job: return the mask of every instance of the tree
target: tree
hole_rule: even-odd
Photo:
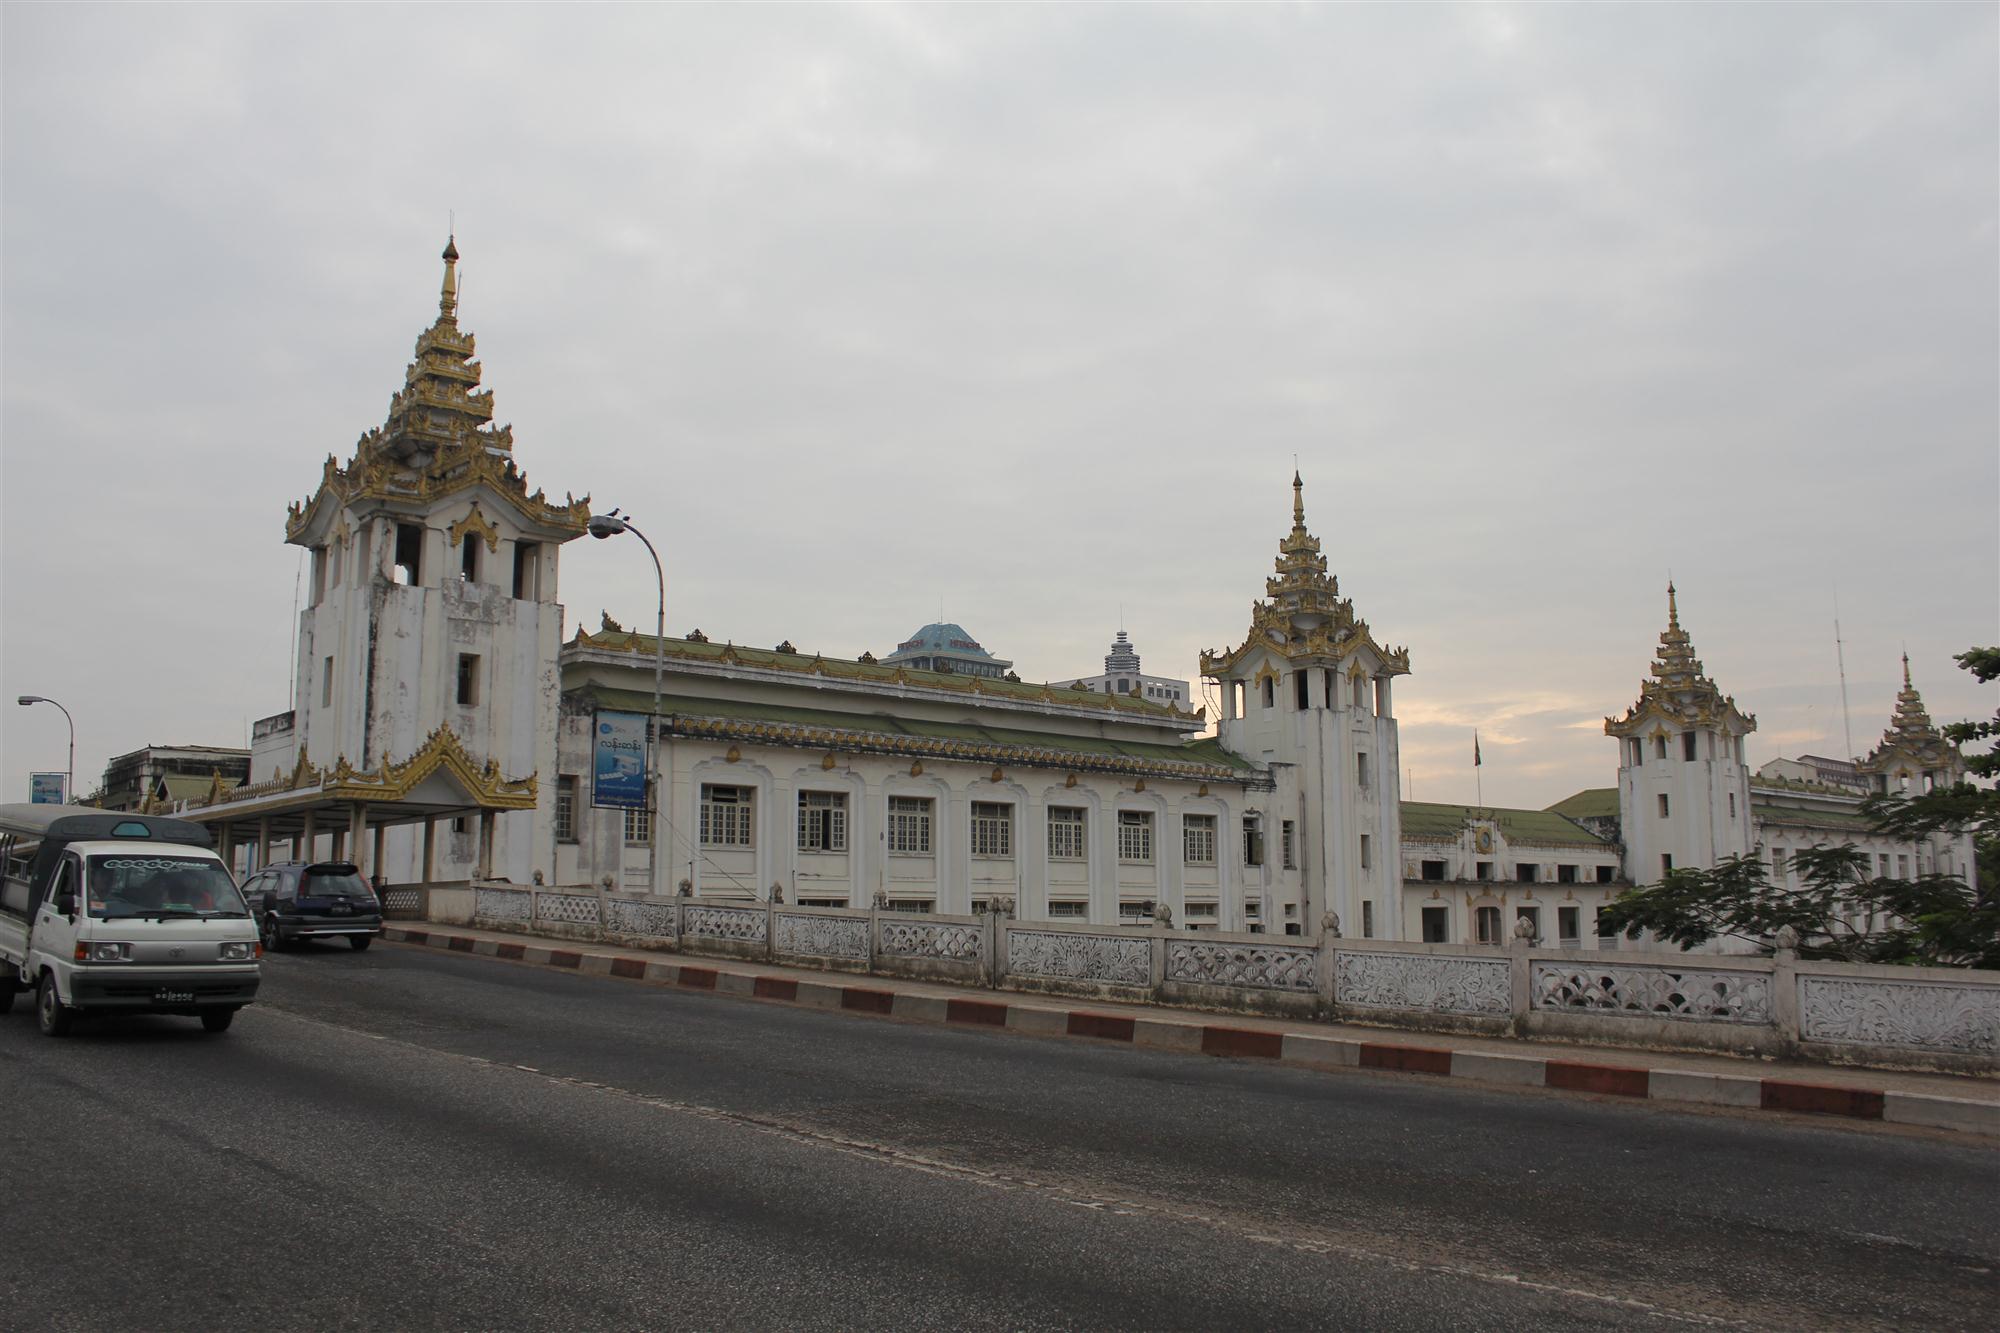
[[[1792,856],[1800,886],[1771,885],[1762,861],[1754,856],[1727,857],[1712,869],[1671,871],[1660,883],[1630,890],[1600,912],[1600,924],[1635,939],[1642,929],[1687,948],[1730,936],[1767,949],[1778,928],[1789,925],[1799,934],[1801,957],[1880,963],[1904,963],[2000,969],[2000,789],[1962,782],[1911,797],[1898,794],[1870,798],[1861,808],[1878,834],[1911,841],[1939,832],[1971,832],[1977,849],[1976,888],[1957,876],[1930,874],[1911,880],[1869,876],[1870,858],[1851,845],[1801,850]],[[2000,711],[1993,720],[1948,724],[1942,734],[1959,745],[1993,740],[1988,750],[1963,755],[1969,773],[1990,780],[2000,776]],[[1973,648],[1955,659],[1984,684],[2000,676],[2000,648]]]

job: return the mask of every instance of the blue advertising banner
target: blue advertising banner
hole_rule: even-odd
[[[66,774],[59,772],[39,772],[30,774],[31,784],[31,804],[65,804],[65,794]]]
[[[647,763],[646,756],[647,715],[634,713],[598,712],[594,717],[593,806],[643,810],[646,806]]]

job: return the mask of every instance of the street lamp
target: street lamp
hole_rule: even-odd
[[[20,695],[16,702],[21,706],[28,706],[38,703],[46,703],[55,706],[62,711],[69,725],[69,764],[66,776],[65,803],[74,803],[75,798],[74,787],[74,726],[73,719],[64,706],[54,699],[33,695]]]
[[[626,532],[636,535],[647,549],[655,565],[659,591],[654,672],[650,775],[648,800],[649,820],[649,892],[658,892],[660,857],[660,771],[662,690],[664,663],[664,573],[657,551],[642,531],[615,508],[608,513],[590,517],[586,528],[592,537],[601,540]]]

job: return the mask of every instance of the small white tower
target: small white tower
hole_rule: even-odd
[[[1755,717],[1743,713],[1706,676],[1678,619],[1675,588],[1668,584],[1669,620],[1650,678],[1642,682],[1640,697],[1623,718],[1606,718],[1605,731],[1620,742],[1619,799],[1626,874],[1634,884],[1653,884],[1671,869],[1711,868],[1726,856],[1749,853],[1754,843],[1742,738],[1756,727]]]
[[[1960,750],[1935,727],[1911,678],[1908,654],[1903,655],[1903,683],[1889,727],[1873,750],[1856,766],[1878,795],[1912,797],[1965,782],[1967,770]],[[1917,844],[1917,870],[1957,875],[1976,887],[1977,861],[1974,837],[1969,829],[1941,830],[1928,834]]]
[[[1296,777],[1296,809],[1309,932],[1317,933],[1322,912],[1335,911],[1345,934],[1395,938],[1400,928],[1401,854],[1399,741],[1391,703],[1390,681],[1410,671],[1407,649],[1384,649],[1339,591],[1318,540],[1305,527],[1301,477],[1294,473],[1294,526],[1281,542],[1275,575],[1267,579],[1267,599],[1254,603],[1252,624],[1244,644],[1231,651],[1202,654],[1201,673],[1222,686],[1220,742],[1238,755],[1290,770]]]
[[[525,779],[545,808],[552,804],[562,607],[557,602],[558,549],[586,530],[588,499],[554,503],[528,486],[513,458],[511,426],[494,426],[492,392],[481,389],[473,335],[457,327],[456,245],[448,241],[438,317],[419,337],[403,388],[392,396],[386,424],[363,435],[345,467],[329,455],[317,493],[291,508],[285,539],[311,551],[310,603],[300,616],[295,744],[315,764],[385,774],[428,748],[450,747],[472,766],[473,786],[497,773]],[[501,874],[548,860],[536,843],[552,822],[525,816],[505,821],[494,865]],[[422,872],[408,829],[394,829],[382,871],[405,883]],[[472,849],[456,837],[439,858],[462,877]]]

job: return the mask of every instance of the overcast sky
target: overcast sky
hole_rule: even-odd
[[[108,756],[149,742],[243,744],[249,720],[287,707],[298,550],[282,543],[285,509],[382,417],[435,303],[448,215],[464,256],[462,312],[530,483],[632,511],[669,561],[669,631],[847,655],[885,651],[942,610],[1031,680],[1095,673],[1122,616],[1151,673],[1193,678],[1198,651],[1240,643],[1285,529],[1296,453],[1312,528],[1377,639],[1412,651],[1395,698],[1415,797],[1471,801],[1473,728],[1480,728],[1487,802],[1537,807],[1616,776],[1601,719],[1631,704],[1664,620],[1668,572],[1709,673],[1760,721],[1749,754],[1845,753],[1833,620],[1843,624],[1854,745],[1865,751],[1888,720],[1904,648],[1935,716],[1992,715],[1996,703],[1949,656],[2000,636],[2000,99],[1994,6],[1183,7],[105,7],[12,4],[4,9],[4,404],[0,404],[0,667],[5,692],[54,695],[77,716],[79,787],[91,790]],[[564,549],[567,622],[652,625],[652,570],[637,545],[584,541]],[[64,767],[59,713],[0,709],[0,799],[25,800],[28,770]]]

